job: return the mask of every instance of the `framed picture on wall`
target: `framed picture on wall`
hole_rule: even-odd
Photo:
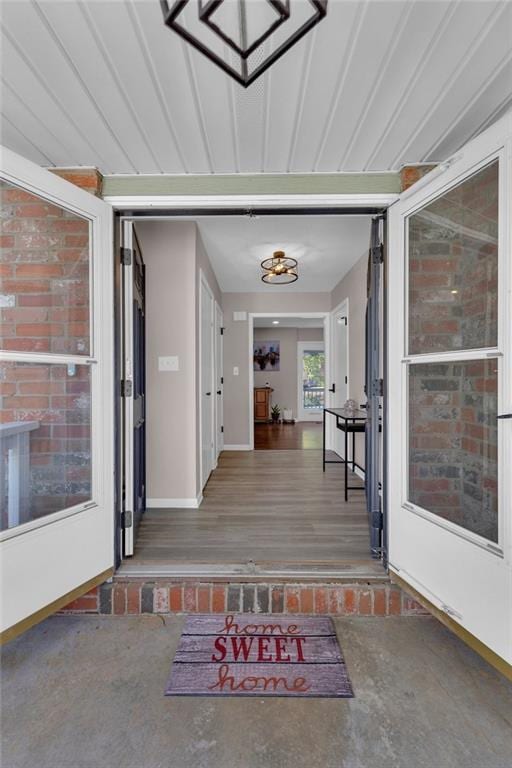
[[[269,371],[280,371],[280,345],[279,341],[264,341],[258,340],[254,342],[253,351],[254,372]]]

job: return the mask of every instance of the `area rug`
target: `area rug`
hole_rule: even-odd
[[[351,684],[332,620],[327,617],[303,617],[297,616],[240,614],[200,615],[194,614],[187,617],[165,692],[165,696],[265,696],[349,698],[354,696]]]

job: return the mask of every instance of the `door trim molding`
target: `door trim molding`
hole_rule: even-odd
[[[103,583],[113,576],[114,571],[114,567],[107,569],[91,579],[77,587],[25,618],[0,633],[0,646],[14,639],[32,627],[39,623],[64,607],[74,600],[82,596],[95,587]]]

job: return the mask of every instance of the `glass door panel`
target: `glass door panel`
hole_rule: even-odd
[[[4,530],[89,501],[92,497],[91,432],[91,387],[90,366],[11,362],[0,362],[0,379],[3,390],[0,431],[0,530]]]
[[[498,403],[498,357],[492,357],[498,342],[498,218],[499,170],[497,159],[407,218],[408,311],[407,366],[408,402],[408,480],[406,498],[409,503],[493,542],[498,542],[498,452],[497,429]]]
[[[497,401],[498,364],[496,357],[492,359],[410,365],[408,370],[409,408],[409,468],[408,501],[491,541],[498,542]]]
[[[304,350],[302,357],[302,408],[306,411],[318,410],[324,408],[325,368],[325,354],[323,350]]]
[[[90,293],[91,241],[89,220],[5,181],[0,181],[0,196],[2,212],[2,235],[1,258],[3,269],[0,310],[0,347],[7,351],[79,355],[92,355],[90,339]]]
[[[498,161],[497,160],[408,218],[408,355],[494,347],[497,343],[498,225]]]

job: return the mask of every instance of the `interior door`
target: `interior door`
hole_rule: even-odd
[[[408,192],[391,208],[389,276],[389,484],[389,562],[392,570],[503,660],[512,662],[511,473],[512,400],[511,277],[511,185],[512,117],[508,114]]]
[[[365,427],[365,491],[370,533],[370,549],[373,557],[380,558],[382,554],[382,535],[383,523],[381,489],[381,437],[382,433],[381,418],[381,405],[383,394],[383,380],[381,376],[381,328],[382,316],[380,304],[381,292],[381,275],[384,251],[381,237],[382,217],[374,217],[371,224],[370,244],[367,277],[367,303],[365,323],[365,389],[367,401],[366,406],[367,417]]]
[[[121,392],[123,400],[123,456],[124,460],[123,497],[123,552],[125,556],[133,556],[137,529],[146,507],[146,484],[145,365],[145,265],[132,221],[124,221],[123,225],[121,254],[123,293],[123,364],[124,368]]]
[[[214,314],[214,302],[212,293],[203,275],[201,273],[200,286],[200,397],[201,449],[201,485],[204,489],[214,465],[213,455],[214,451],[214,391],[214,345],[213,336]]]
[[[224,439],[223,414],[223,391],[224,387],[223,368],[223,315],[220,307],[215,301],[215,325],[214,329],[215,337],[215,417],[215,455],[216,463],[223,448]]]
[[[330,406],[334,408],[342,408],[349,396],[348,372],[348,298],[331,314],[331,361],[332,380],[329,387]],[[335,420],[331,418],[331,444],[334,450],[339,456],[344,458],[344,433],[335,427]]]
[[[1,147],[1,189],[3,217],[8,234],[2,241],[5,280],[2,287],[0,373],[3,394],[0,433],[0,544],[2,567],[2,639],[10,638],[110,576],[114,565],[113,360],[113,304],[112,209],[108,204],[6,149]]]

